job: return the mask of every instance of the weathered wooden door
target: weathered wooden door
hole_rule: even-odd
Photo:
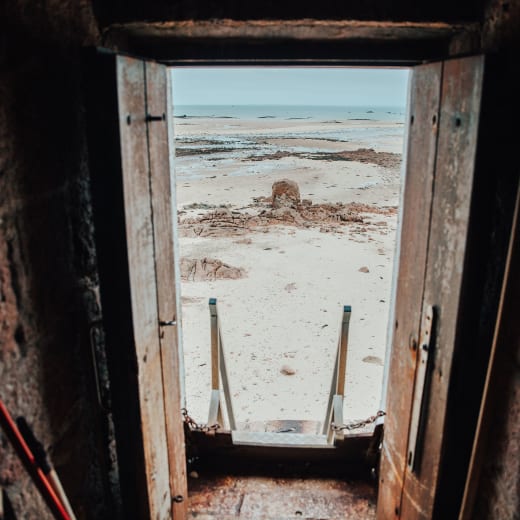
[[[385,430],[380,471],[378,519],[428,519],[436,517],[439,477],[444,450],[450,382],[461,374],[452,373],[454,355],[459,337],[459,321],[463,312],[462,297],[472,199],[474,195],[474,178],[484,67],[484,57],[479,56],[417,66],[412,73],[410,99],[410,114],[402,221],[400,260],[396,294],[393,338],[388,380]]]
[[[95,54],[88,68],[89,151],[92,179],[101,294],[118,458],[126,518],[181,519],[185,517],[187,494],[183,425],[181,417],[178,279],[175,264],[175,186],[173,174],[173,120],[169,74],[165,66],[132,58],[106,54]]]

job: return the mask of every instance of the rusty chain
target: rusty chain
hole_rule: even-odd
[[[386,415],[386,412],[379,410],[376,415],[371,416],[366,419],[358,421],[354,421],[347,424],[338,425],[334,423],[330,424],[333,431],[338,431],[347,430],[349,431],[362,428],[366,426],[375,422],[378,418]]]
[[[182,408],[181,411],[184,421],[188,426],[191,431],[196,431],[205,433],[209,433],[214,432],[221,428],[220,424],[216,423],[210,425],[202,423],[197,423],[189,414],[186,408]]]
[[[211,433],[216,431],[221,428],[220,423],[215,423],[210,425],[203,423],[197,423],[189,414],[186,408],[182,408],[181,411],[184,421],[188,426],[191,431],[196,431],[206,433]],[[378,418],[386,415],[386,412],[379,410],[376,414],[363,420],[350,422],[351,423],[338,425],[334,423],[331,424],[331,429],[334,431],[348,430],[349,431],[362,428],[375,422]]]

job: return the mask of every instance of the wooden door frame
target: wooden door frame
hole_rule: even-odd
[[[469,274],[464,291],[464,303],[460,309],[458,365],[467,363],[471,345],[470,337],[484,343],[496,319],[496,309],[506,255],[505,238],[509,232],[512,215],[512,203],[510,195],[511,179],[501,177],[492,181],[482,173],[478,176],[481,187],[470,223],[468,248],[472,253],[482,255],[478,268],[466,265]],[[472,406],[460,415],[454,403],[449,410],[448,424],[444,434],[445,453],[441,461],[442,473],[437,500],[438,511],[444,511],[445,498],[453,496],[453,483],[467,473],[464,458],[456,453],[460,443],[460,431],[464,442],[470,448],[474,432],[475,412],[481,403],[478,391],[471,397]],[[281,64],[285,66],[312,65],[327,65],[328,61],[319,56],[310,62],[304,58],[310,47],[317,42],[303,38],[291,47],[291,56],[284,60],[277,59],[283,56],[283,46],[271,46],[267,53],[275,56],[275,61],[253,59],[249,61],[237,57],[236,51],[232,46],[217,57],[205,58],[204,64],[223,64],[236,66],[246,64]],[[125,406],[125,377],[108,356],[111,369],[113,410],[116,417],[116,430],[138,423],[137,417]],[[349,56],[335,58],[334,65],[372,64],[380,66],[402,64],[410,67],[420,61],[418,55],[399,61],[399,49],[391,57],[375,58],[377,51],[372,48],[368,57],[358,50],[364,48],[360,42]],[[109,300],[114,306],[106,305],[103,310],[105,322],[122,327],[118,332],[120,340],[124,341],[124,327],[129,315],[119,307],[120,302],[129,299],[128,291],[123,286],[109,289]],[[498,133],[492,136],[489,130],[478,133],[481,145],[478,151],[477,166],[480,171],[490,167],[492,148],[498,141]],[[125,455],[135,454],[135,447],[143,444],[138,430],[127,428],[124,436],[116,434],[119,452]],[[111,245],[121,226],[122,209],[115,196],[113,200],[116,217],[111,223],[102,222],[106,229],[101,233]],[[495,106],[490,95],[496,92],[500,80],[488,76],[483,107],[487,121],[497,120],[485,106]],[[117,247],[117,253],[108,258],[98,251],[100,272],[105,264],[116,270],[126,260],[124,248]],[[488,365],[484,347],[479,359],[471,364],[474,374],[471,383],[472,387],[477,389],[484,383],[480,375]],[[487,327],[463,338],[464,331],[471,331],[474,327],[475,316],[471,313],[481,302],[484,306],[481,315]],[[119,188],[109,176],[103,180],[103,192],[97,195],[106,201],[119,192]],[[121,477],[125,503],[137,506],[134,486],[125,485],[125,476],[123,471]],[[172,55],[161,54],[161,59],[170,64],[193,64],[193,60],[179,59],[172,50]],[[491,217],[486,224],[482,215],[478,215],[479,204],[490,203]],[[117,129],[112,121],[105,117],[104,124],[108,135],[116,135]],[[111,143],[101,144],[109,163],[119,159],[112,157]],[[141,46],[145,55],[152,56],[158,53],[156,45],[151,47]],[[446,57],[449,48],[444,43],[438,47],[438,58]],[[189,36],[184,42],[176,42],[177,50],[190,48]],[[458,377],[450,385],[451,393],[462,384],[462,378]],[[474,283],[481,283],[489,290],[485,295],[474,288]],[[105,85],[96,81],[95,90],[106,95]],[[135,38],[127,47],[127,51],[136,51]],[[101,222],[96,217],[96,230],[101,228]],[[107,171],[107,164],[99,166],[101,170]],[[325,46],[324,56],[330,50],[330,46]],[[458,469],[452,476],[449,472],[452,468]],[[105,80],[110,77],[109,71],[105,71]],[[223,39],[217,38],[214,43],[221,43]],[[403,40],[401,49],[407,45]],[[500,70],[499,63],[494,69]],[[490,245],[494,248],[491,256]],[[482,226],[487,232],[481,232]],[[126,464],[120,460],[120,466]]]

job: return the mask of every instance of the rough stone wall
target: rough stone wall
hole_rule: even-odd
[[[89,325],[99,318],[98,286],[92,224],[86,151],[80,58],[81,47],[101,43],[90,0],[3,0],[0,4],[0,396],[14,416],[24,415],[47,447],[79,518],[114,518],[113,490],[118,486],[108,481],[113,467],[108,458],[105,432],[110,425],[97,406],[92,378],[89,337]],[[497,424],[484,468],[476,509],[481,518],[517,518],[520,507],[519,435],[520,429],[520,362],[517,358],[503,386],[502,405],[497,408]],[[4,436],[0,434],[0,486],[4,487],[20,518],[49,518],[46,510]],[[486,50],[510,50],[515,60],[519,49],[520,0],[490,0],[483,20],[482,47]],[[147,2],[117,2],[122,15],[114,18],[111,11],[115,2],[98,0],[95,5],[106,22],[145,18]],[[159,15],[179,8],[175,2],[160,2]],[[360,6],[368,19],[378,19],[382,12]],[[242,13],[238,2],[233,9],[238,18],[248,18],[259,11]],[[190,7],[185,14],[196,18],[201,12]],[[325,16],[335,18],[339,16],[335,5]],[[295,13],[291,5],[290,16],[305,16],[306,10]],[[212,14],[211,2],[198,2]],[[232,13],[223,8],[222,16],[232,17]],[[415,2],[414,9],[425,9]]]
[[[49,451],[53,462],[79,518],[112,518],[104,437],[107,421],[96,405],[90,358],[89,324],[99,317],[97,277],[86,152],[80,53],[82,46],[97,44],[99,37],[89,0],[3,0],[0,11],[0,396],[14,417],[24,415]],[[4,436],[0,432],[0,482],[20,518],[48,518],[47,510]]]
[[[475,520],[517,520],[520,516],[520,345],[517,344],[518,356],[516,360],[512,360],[511,370],[503,374],[508,380],[506,385],[501,389],[500,398],[504,399],[501,403],[497,403],[496,422],[493,426],[490,436],[488,453],[485,459],[480,483],[475,504],[474,513]]]
[[[482,38],[482,48],[487,52],[508,52],[517,53],[520,46],[518,30],[520,22],[520,0],[488,0],[483,19]]]
[[[493,420],[482,465],[482,472],[477,490],[474,511],[474,518],[480,520],[515,520],[520,518],[520,341],[518,334],[518,299],[520,283],[517,270],[511,282],[510,290],[514,296],[506,300],[504,306],[504,320],[508,320],[509,336],[506,341],[499,342],[501,365],[500,381],[494,399]],[[518,57],[520,53],[520,0],[489,0],[483,21],[482,40],[482,47],[485,52],[497,52],[504,56],[510,72],[511,82],[518,67]],[[519,112],[517,90],[514,86],[509,111],[503,119],[503,125],[509,129],[512,136],[516,135],[515,127]],[[511,159],[509,165],[512,174],[520,179],[520,167],[515,159]],[[511,144],[515,142],[513,137]]]

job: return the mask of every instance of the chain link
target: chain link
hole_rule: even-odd
[[[188,426],[191,431],[196,431],[206,433],[214,432],[221,428],[220,424],[216,423],[210,425],[202,423],[197,423],[189,414],[186,408],[182,408],[181,411],[184,421]]]
[[[354,421],[347,424],[339,424],[332,423],[330,428],[334,431],[348,430],[349,431],[362,428],[375,422],[378,418],[386,415],[386,412],[379,410],[376,415],[371,416],[366,419],[358,421]],[[214,432],[221,428],[220,423],[215,423],[210,425],[203,423],[197,423],[189,414],[186,408],[182,408],[181,411],[184,421],[188,426],[191,431],[196,431],[206,433]]]
[[[363,420],[351,422],[347,424],[338,425],[334,423],[330,424],[333,431],[352,430],[359,429],[364,427],[375,422],[378,418],[386,415],[386,412],[379,410],[376,415],[368,417],[368,418]]]

